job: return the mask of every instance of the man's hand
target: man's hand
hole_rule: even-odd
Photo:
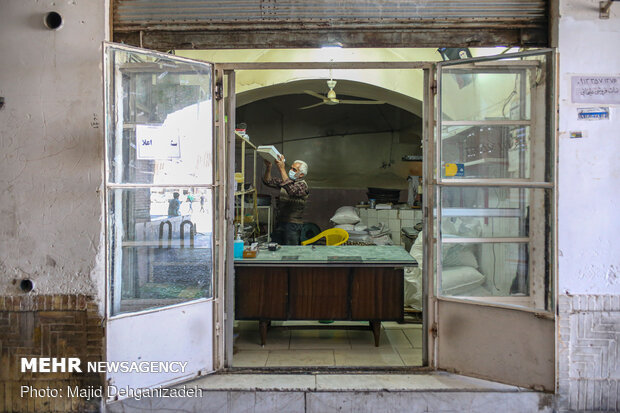
[[[285,160],[284,156],[280,154],[279,156],[278,154],[278,158],[275,162],[277,166],[277,167],[281,169],[285,167],[284,160],[285,162]]]
[[[271,166],[271,162],[270,162],[266,159],[264,159],[264,163],[266,168],[270,168]]]

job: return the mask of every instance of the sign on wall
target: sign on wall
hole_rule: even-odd
[[[610,114],[609,107],[590,107],[588,108],[577,108],[577,120],[610,120]]]
[[[136,137],[137,159],[175,159],[180,158],[180,139],[177,133],[171,133],[171,129],[160,126],[146,125],[136,125]]]
[[[596,76],[580,75],[571,77],[571,97],[572,103],[586,103],[609,104],[620,104],[620,76]]]

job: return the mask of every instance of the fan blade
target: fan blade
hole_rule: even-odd
[[[384,101],[364,100],[339,100],[339,103],[350,104],[364,104],[368,105],[373,104],[383,104],[387,103]]]
[[[309,106],[298,108],[300,110],[307,109],[319,106],[325,104],[325,102],[319,102],[321,103],[314,104]]]
[[[304,90],[305,93],[317,98],[324,100],[325,98],[325,96],[323,96],[313,91],[308,90]]]

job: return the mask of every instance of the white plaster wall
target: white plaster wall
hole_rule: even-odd
[[[101,43],[107,36],[107,7],[104,1],[80,0],[46,1],[2,0],[0,6],[0,94],[6,100],[0,116],[0,294],[19,294],[19,280],[29,278],[35,282],[35,294],[92,294],[101,298],[103,293],[102,141],[103,137],[103,112],[101,54]],[[50,11],[56,11],[64,17],[64,27],[54,32],[44,27],[43,16]]]
[[[577,107],[597,106],[571,103],[570,76],[574,74],[620,75],[620,4],[612,3],[610,20],[599,20],[599,0],[561,0],[560,5],[559,38],[560,68],[559,163],[559,294],[620,294],[620,110],[618,106],[612,108],[611,121],[577,121]],[[569,139],[569,131],[584,131],[588,136],[581,139]]]

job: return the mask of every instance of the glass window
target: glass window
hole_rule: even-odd
[[[531,127],[522,125],[489,125],[461,126],[442,126],[442,155],[443,177],[451,179],[468,178],[490,178],[494,179],[515,178],[530,178],[530,139]],[[462,164],[462,169],[450,171],[448,164]]]
[[[172,61],[158,56],[116,50],[109,62],[114,81],[108,84],[109,96],[115,96],[108,104],[109,116],[107,120],[109,129],[113,133],[108,140],[108,183],[127,184],[154,184],[158,185],[175,184],[212,184],[213,169],[212,115],[213,107],[211,92],[212,73],[210,67]]]
[[[213,170],[213,126],[212,65],[195,62],[172,60],[160,53],[139,52],[109,47],[105,57],[106,73],[106,165],[108,279],[110,316],[161,307],[213,296],[214,245],[213,238],[214,215]]]
[[[479,300],[546,310],[552,309],[553,237],[553,193],[554,138],[552,102],[553,92],[550,52],[522,56],[517,58],[508,56],[493,60],[483,59],[465,62],[447,62],[439,67],[440,99],[438,104],[439,160],[437,203],[440,214],[435,228],[438,242],[435,254],[439,276],[437,286],[439,295],[454,297],[474,297]]]
[[[529,104],[531,87],[539,63],[539,59],[529,59],[519,61],[528,63],[519,63],[522,67],[501,67],[492,63],[482,63],[466,65],[455,67],[445,67],[442,71],[442,121],[519,120],[529,120],[531,116],[531,108]],[[486,93],[479,93],[482,89]],[[502,62],[509,63],[508,59]]]
[[[178,303],[199,298],[208,298],[212,296],[213,240],[213,213],[212,190],[201,188],[178,188],[152,187],[150,188],[114,189],[108,190],[108,213],[109,257],[112,315]]]
[[[543,212],[551,192],[547,189],[503,187],[445,187],[441,189],[442,213],[442,236],[447,237],[466,237],[470,238],[489,237],[528,237],[530,233],[530,227],[539,232],[544,232],[544,226],[540,227],[541,223],[547,222],[547,218]]]

